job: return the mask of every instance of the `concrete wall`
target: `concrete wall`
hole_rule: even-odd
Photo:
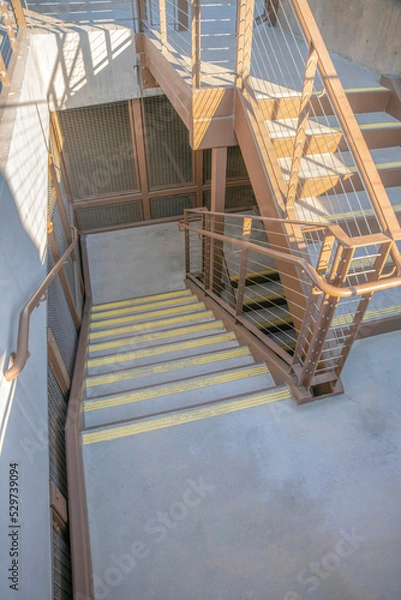
[[[366,67],[380,74],[392,74],[401,75],[401,0],[309,0],[309,4],[328,48],[332,51],[358,64]],[[290,17],[290,21],[294,23],[293,13],[289,5],[289,0],[280,0],[281,10],[285,10]]]
[[[0,479],[0,560],[2,576],[0,580],[0,597],[5,600],[12,598],[46,600],[51,597],[51,563],[49,503],[49,477],[47,435],[47,385],[46,304],[42,303],[32,316],[30,349],[31,356],[22,374],[11,384],[4,379],[3,372],[7,367],[11,351],[16,349],[17,324],[20,310],[46,275],[47,158],[46,133],[48,129],[48,114],[45,88],[35,69],[34,56],[25,48],[13,77],[13,89],[21,91],[8,96],[8,106],[3,115],[0,131],[0,204],[1,208],[0,231]],[[9,464],[18,463],[19,481],[19,512],[18,523],[12,523],[9,512]],[[18,555],[10,556],[11,539],[10,534],[14,528],[18,531]],[[8,580],[13,559],[18,561],[18,579],[13,581]],[[9,587],[18,581],[18,591]]]
[[[0,560],[2,575],[0,582],[0,599],[17,598],[35,600],[49,600],[52,596],[51,525],[49,503],[49,486],[47,402],[47,342],[46,304],[42,303],[32,316],[29,348],[31,355],[24,370],[14,382],[8,384],[3,375],[16,344],[19,312],[46,275],[48,178],[47,167],[48,155],[49,109],[72,107],[122,100],[138,96],[140,92],[135,70],[136,58],[131,29],[111,26],[88,31],[54,32],[28,35],[23,44],[12,81],[12,89],[1,117],[0,132],[0,202],[1,210],[0,233],[0,462]],[[9,516],[9,464],[18,463],[20,487],[19,500],[20,516],[18,522],[18,556],[10,556],[12,523]],[[18,558],[18,591],[9,587],[14,582],[7,578],[14,559]]]

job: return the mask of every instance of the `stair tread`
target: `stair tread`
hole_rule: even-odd
[[[155,416],[133,421],[128,421],[122,424],[105,427],[100,426],[90,431],[82,431],[82,439],[84,445],[138,434],[147,431],[151,431],[158,430],[179,425],[184,422],[188,423],[207,418],[214,418],[228,413],[255,407],[262,403],[290,400],[292,396],[287,386],[280,386],[265,390],[259,390],[254,393],[237,396],[231,399],[227,399],[223,400],[217,404],[212,413],[209,406],[190,409],[192,410],[178,410],[168,415],[162,416]]]
[[[115,308],[131,305],[137,305],[148,302],[157,301],[166,298],[178,297],[183,296],[190,295],[193,293],[188,289],[183,289],[174,291],[151,295],[120,300],[98,304],[94,304],[92,307],[92,312],[96,312],[99,310],[106,310],[108,307]]]
[[[160,319],[174,315],[181,315],[185,313],[195,313],[206,309],[204,303],[199,301],[172,307],[171,307],[142,312],[138,314],[131,314],[118,317],[114,317],[107,319],[102,319],[90,323],[90,331],[101,330],[105,330],[111,327],[118,327],[126,324],[135,322],[138,323],[142,321],[148,322]]]
[[[138,332],[142,332],[159,331],[173,328],[180,324],[199,323],[206,321],[216,321],[213,312],[209,310],[204,310],[198,312],[175,316],[164,319],[158,319],[146,322],[142,322],[132,325],[121,326],[113,329],[107,329],[103,331],[95,331],[89,333],[89,339],[91,343],[95,341],[117,339],[123,337],[127,337],[127,334]]]
[[[164,343],[148,348],[115,354],[94,358],[87,359],[86,366],[88,375],[118,371],[124,369],[128,365],[135,362],[135,366],[141,366],[162,360],[166,360],[174,357],[178,358],[183,353],[187,356],[198,352],[202,352],[206,349],[213,347],[229,347],[239,344],[234,332],[222,332],[215,335],[209,335],[183,341],[172,343]]]
[[[244,290],[244,299],[248,301],[251,300],[257,301],[258,299],[262,300],[270,297],[273,298],[278,296],[282,296],[284,293],[281,283],[276,281],[272,281],[265,284],[261,284],[255,283],[251,285],[246,286]]]
[[[285,309],[280,306],[273,306],[268,308],[262,308],[256,311],[253,311],[249,313],[245,313],[246,318],[253,324],[259,327],[259,326],[270,323],[273,326],[279,326],[281,322],[288,323],[292,323],[292,317],[288,309]]]
[[[144,312],[152,312],[160,309],[178,307],[197,302],[197,297],[193,294],[188,295],[177,298],[164,299],[160,301],[155,301],[143,304],[116,308],[103,311],[98,311],[91,314],[91,324],[105,319],[140,314]]]
[[[248,347],[244,346],[239,346],[222,350],[217,348],[194,356],[170,360],[143,366],[137,366],[121,371],[93,376],[85,377],[85,399],[131,391],[142,388],[150,389],[160,384],[165,384],[170,381],[177,381],[192,378],[200,375],[213,373],[248,365],[254,363],[253,357]]]
[[[252,393],[263,388],[269,388],[275,385],[266,365],[262,363],[228,370],[209,375],[205,375],[155,386],[149,389],[143,389],[116,395],[86,401],[83,406],[85,426],[94,426],[154,414],[168,410],[175,410],[200,404],[206,400],[209,402],[226,399],[236,395]]]
[[[343,152],[341,156],[337,153],[329,153],[325,154],[314,154],[302,156],[299,174],[300,179],[316,179],[324,177],[331,177],[339,175],[350,175],[352,172],[344,160]],[[285,157],[277,159],[278,160],[283,172],[284,179],[288,180],[290,176],[292,161],[292,157]]]
[[[267,120],[265,122],[271,138],[272,139],[294,138],[296,134],[298,125],[298,119],[294,118],[293,119]],[[310,136],[313,135],[326,135],[339,134],[332,126],[328,125],[323,121],[319,123],[318,118],[314,117],[310,119],[309,118],[306,129],[306,135]]]
[[[367,128],[370,126],[376,126],[379,128],[384,126],[387,124],[392,127],[401,127],[401,122],[390,114],[384,111],[376,111],[372,112],[356,113],[355,116],[362,129]],[[338,127],[338,121],[336,115],[328,115],[322,116],[312,117],[313,121],[331,128]]]
[[[206,333],[210,335],[220,332],[225,332],[224,322],[211,319],[209,321],[175,327],[168,329],[126,337],[121,337],[114,340],[90,344],[88,347],[88,356],[93,357],[107,356],[113,354],[113,350],[118,353],[120,349],[135,350],[144,349],[164,343],[172,342],[178,340],[182,341],[204,336]]]
[[[325,196],[303,198],[295,203],[295,208],[298,218],[302,220],[315,221],[331,221],[343,219],[353,216],[370,216],[374,214],[370,199],[365,191],[352,192],[332,195],[329,198]],[[385,188],[391,203],[397,212],[401,212],[401,186]]]

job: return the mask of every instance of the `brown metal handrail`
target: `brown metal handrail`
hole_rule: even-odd
[[[32,296],[20,313],[18,330],[17,349],[11,356],[11,366],[5,371],[4,376],[7,381],[12,381],[21,373],[30,355],[28,347],[29,345],[29,336],[30,318],[32,313],[38,306],[49,286],[55,278],[75,248],[78,242],[78,237],[76,228],[72,227],[73,234],[71,243],[36,291]]]
[[[251,242],[239,240],[228,236],[209,231],[205,229],[194,227],[181,220],[178,224],[180,229],[191,231],[196,233],[222,242],[226,242],[244,249],[248,250],[300,267],[310,279],[311,284],[325,294],[339,298],[349,298],[354,296],[372,293],[386,289],[390,289],[401,286],[401,277],[392,277],[381,280],[353,286],[339,287],[326,282],[323,278],[307,260],[281,251],[259,246]],[[283,219],[271,219],[263,217],[252,217],[252,219],[264,221],[275,221],[286,223],[290,222]],[[346,234],[337,226],[331,226],[327,228],[333,233],[337,229],[341,231],[341,238]],[[227,215],[224,213],[208,212],[212,216]],[[294,222],[299,225],[315,226],[317,224]],[[204,214],[204,211],[189,210],[193,213],[199,212],[200,215]],[[239,219],[242,215],[236,215]],[[353,239],[346,236],[350,241]]]

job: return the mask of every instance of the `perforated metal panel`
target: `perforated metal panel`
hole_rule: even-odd
[[[157,96],[143,99],[146,130],[146,137],[148,160],[149,182],[151,187],[191,182],[193,178],[192,169],[192,152],[189,142],[188,131],[166,96]]]
[[[136,222],[143,220],[142,201],[133,201],[129,203],[116,204],[76,210],[75,212],[79,229],[86,230]]]
[[[65,447],[64,428],[67,410],[67,401],[61,390],[53,373],[49,365],[48,372],[48,414],[49,436],[49,455],[50,477],[65,498],[67,497],[67,479],[66,470]]]
[[[103,105],[60,111],[58,117],[64,142],[64,149],[67,157],[70,170],[74,194],[76,198],[83,198],[134,190],[138,187],[132,141],[128,108],[128,102],[118,102]]]
[[[165,218],[175,216],[183,215],[185,208],[193,208],[195,204],[195,194],[187,194],[185,195],[156,198],[150,199],[151,213],[151,218]]]
[[[72,589],[72,582],[71,559],[68,535],[67,533],[60,535],[53,529],[53,600],[72,600],[73,596]]]
[[[71,315],[60,281],[58,276],[50,285],[48,289],[48,324],[54,335],[58,347],[70,377],[72,377],[73,372],[75,355],[78,337]],[[48,270],[49,272],[55,263],[50,247],[48,250]]]

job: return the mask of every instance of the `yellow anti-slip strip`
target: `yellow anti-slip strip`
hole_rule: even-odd
[[[144,433],[165,429],[237,412],[244,410],[253,408],[271,403],[291,399],[290,391],[286,388],[263,393],[255,396],[251,396],[243,399],[219,403],[206,407],[178,413],[164,417],[145,420],[127,425],[112,428],[83,434],[83,444],[87,445],[101,442],[110,441]]]
[[[185,392],[188,392],[208,387],[237,381],[251,377],[266,374],[269,372],[266,365],[258,365],[244,369],[186,380],[158,386],[112,397],[84,402],[84,409],[85,412],[113,407],[153,399]]]
[[[119,339],[107,342],[93,344],[89,345],[89,351],[93,352],[126,347],[142,343],[146,343],[163,340],[174,337],[196,333],[207,332],[214,329],[224,329],[223,321],[210,321],[212,322],[202,323],[198,325],[193,325],[186,327],[182,327],[179,329],[173,329],[165,331],[158,331],[154,333]],[[103,357],[98,359],[90,359],[87,365],[91,367],[106,363],[92,363],[92,361],[103,360]],[[110,362],[114,362],[114,359],[120,355],[113,355],[109,357]]]
[[[102,319],[119,315],[125,315],[152,310],[165,307],[174,306],[179,306],[197,301],[197,297],[194,295],[188,295],[181,298],[175,299],[171,299],[135,306],[99,312],[93,315],[92,316],[92,323],[94,319]]]
[[[86,388],[98,386],[118,382],[127,381],[138,378],[176,371],[187,368],[196,367],[209,364],[246,356],[251,354],[249,348],[245,347],[241,347],[235,349],[182,359],[155,365],[139,367],[121,372],[97,376],[88,377],[85,382]]]
[[[356,218],[360,218],[374,216],[375,214],[373,209],[368,208],[364,210],[352,211],[342,213],[338,213],[334,215],[327,215],[326,217],[328,221],[334,221],[342,219]],[[401,212],[401,204],[393,205],[394,212]]]
[[[376,167],[378,170],[382,170],[400,168],[401,166],[401,161],[393,161],[395,162],[381,163],[376,163]],[[358,171],[356,166],[353,166],[348,168],[349,171],[354,173]]]
[[[274,319],[270,321],[266,321],[259,323],[254,323],[255,326],[260,329],[263,328],[267,328],[270,326],[278,326],[283,323],[288,323],[292,322],[292,317],[291,315],[286,317]]]
[[[148,312],[143,312],[138,315],[130,315],[123,317],[103,320],[91,324],[91,329],[97,329],[115,325],[128,323],[138,321],[148,321],[157,319],[157,318],[186,312],[199,311],[206,308],[202,302],[197,302],[191,304],[165,309]]]
[[[87,367],[90,368],[109,365],[127,361],[131,361],[168,354],[179,351],[184,351],[214,344],[222,343],[235,340],[237,336],[232,332],[214,335],[206,337],[197,338],[192,340],[159,346],[105,357],[90,359],[87,362]]]
[[[386,88],[382,86],[376,86],[372,87],[367,87],[353,88],[349,88],[345,89],[345,92],[348,93],[370,92],[386,92],[390,91]]]
[[[108,309],[109,308],[115,308],[134,305],[138,305],[154,301],[157,301],[174,297],[179,297],[189,295],[191,295],[191,291],[187,289],[182,290],[160,294],[153,295],[131,299],[107,303],[96,305],[92,307],[92,313]]]
[[[380,122],[368,124],[361,124],[360,127],[361,130],[392,129],[396,129],[401,128],[401,122],[396,122],[398,121],[393,122],[391,121],[389,122]]]
[[[367,310],[364,316],[364,321],[368,321],[392,316],[401,315],[401,305],[397,305],[388,307],[374,310]],[[339,326],[348,325],[352,323],[354,318],[354,314],[352,313],[343,315],[339,315],[333,319],[332,324],[334,327]]]
[[[137,331],[144,331],[158,327],[163,327],[171,325],[179,325],[179,324],[206,318],[213,318],[214,316],[213,311],[202,311],[187,315],[161,320],[145,322],[135,325],[91,333],[89,337],[90,342],[95,339],[116,335],[130,333]],[[98,350],[102,349],[97,344],[96,349]],[[117,340],[121,344],[123,340]],[[212,323],[215,325],[216,322]]]

